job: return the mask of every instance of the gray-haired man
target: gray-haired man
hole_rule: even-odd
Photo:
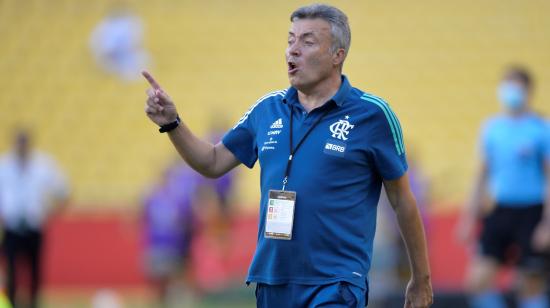
[[[143,73],[154,88],[149,90],[146,111],[151,120],[161,126],[161,131],[167,131],[176,149],[191,167],[207,176],[218,177],[241,163],[251,168],[258,159],[262,169],[261,182],[260,221],[257,248],[246,282],[256,282],[257,306],[265,307],[363,307],[367,304],[368,284],[367,276],[372,255],[372,243],[375,231],[376,207],[383,183],[396,214],[411,261],[412,278],[407,288],[405,307],[428,307],[432,301],[429,265],[423,228],[409,184],[401,127],[394,113],[382,99],[352,87],[341,71],[349,48],[351,37],[346,15],[336,8],[325,5],[310,5],[292,12],[286,55],[290,88],[270,93],[259,99],[218,144],[212,145],[196,138],[178,118],[174,103],[147,72]]]

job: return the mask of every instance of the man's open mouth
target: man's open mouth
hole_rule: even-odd
[[[288,72],[289,74],[293,74],[297,72],[298,71],[298,67],[297,67],[296,63],[295,63],[291,61],[290,61],[286,64],[288,64]]]

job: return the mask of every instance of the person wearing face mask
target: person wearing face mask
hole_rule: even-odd
[[[518,308],[549,308],[549,301],[546,294],[545,278],[548,274],[550,239],[550,201],[547,177],[550,171],[550,142],[548,126],[544,118],[532,111],[529,102],[532,91],[532,79],[528,71],[520,67],[511,67],[506,72],[497,90],[497,95],[503,109],[501,113],[487,120],[481,132],[481,165],[472,196],[459,225],[458,234],[461,240],[467,242],[473,239],[476,224],[482,219],[483,224],[476,253],[472,261],[467,280],[467,286],[472,307],[495,308],[506,307],[505,301],[495,289],[494,281],[501,265],[512,263],[518,265]],[[484,200],[490,200],[493,206],[489,213],[484,216],[483,206]]]

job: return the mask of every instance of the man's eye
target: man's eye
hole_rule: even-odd
[[[310,46],[314,45],[314,42],[310,41],[306,41],[305,44],[305,45]]]

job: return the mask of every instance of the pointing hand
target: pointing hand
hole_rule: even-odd
[[[143,71],[142,74],[147,80],[151,86],[146,92],[148,97],[146,101],[145,110],[148,117],[155,123],[160,126],[176,121],[178,114],[175,105],[171,99],[152,76],[151,74],[146,71]]]

